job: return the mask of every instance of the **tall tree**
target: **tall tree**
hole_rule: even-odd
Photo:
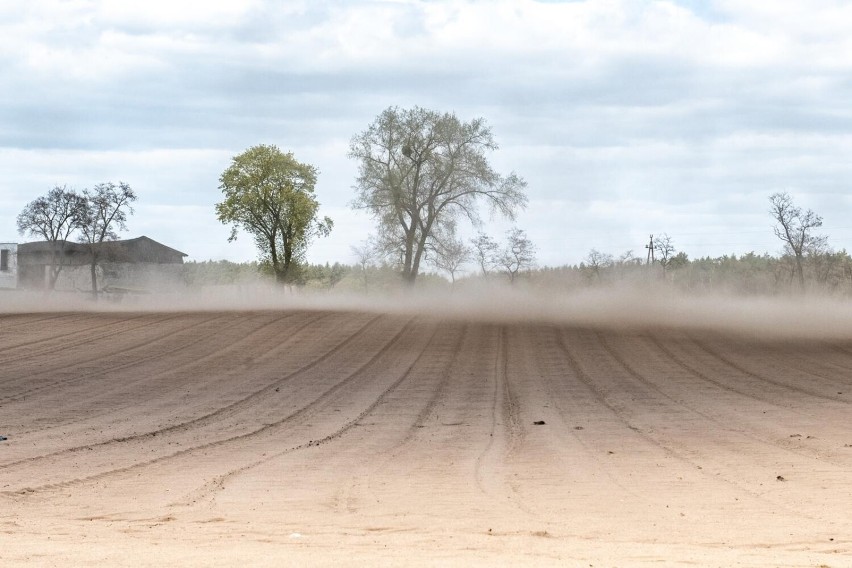
[[[84,196],[86,204],[85,211],[80,223],[81,241],[89,247],[90,257],[90,270],[93,298],[98,299],[97,267],[104,252],[104,242],[118,240],[117,231],[127,230],[126,223],[128,215],[133,213],[132,203],[136,201],[137,197],[133,189],[126,182],[120,182],[116,185],[112,182],[97,184],[92,190],[84,190]]]
[[[26,205],[17,218],[17,228],[21,235],[27,234],[38,237],[51,244],[53,259],[48,276],[47,290],[54,289],[64,262],[66,244],[71,235],[78,229],[85,214],[86,206],[86,199],[74,191],[64,186],[55,186],[47,195],[40,197]]]
[[[804,290],[804,281],[803,260],[805,253],[820,251],[826,245],[827,237],[814,234],[814,229],[822,226],[822,218],[811,210],[803,211],[793,203],[792,197],[786,192],[773,193],[769,198],[771,206],[769,211],[776,223],[774,230],[775,235],[784,242],[785,252],[794,256],[795,264],[795,275],[797,276],[800,290]]]
[[[238,228],[252,235],[261,254],[261,260],[270,264],[278,283],[292,284],[297,274],[295,269],[303,259],[313,237],[329,235],[333,225],[331,218],[318,219],[319,204],[313,195],[318,172],[314,166],[297,161],[291,153],[284,153],[273,145],[257,145],[233,158],[231,164],[220,177],[220,189],[226,198],[215,206],[218,220],[223,223],[233,225],[229,241],[236,240]]]
[[[487,161],[486,153],[497,149],[491,130],[480,117],[464,123],[451,113],[441,113],[417,107],[406,109],[391,107],[382,112],[366,130],[352,138],[349,156],[359,161],[359,174],[356,181],[357,194],[352,206],[371,211],[379,225],[380,239],[395,243],[401,260],[402,276],[410,285],[415,282],[428,245],[440,240],[440,236],[453,234],[452,229],[459,218],[466,218],[475,225],[481,223],[477,204],[483,200],[495,211],[512,220],[518,209],[526,207],[525,182],[514,173],[504,177],[495,172]]]

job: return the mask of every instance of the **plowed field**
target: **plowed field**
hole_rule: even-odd
[[[0,434],[9,438],[0,443],[0,565],[184,565],[474,565],[635,566],[639,565],[852,566],[852,340],[772,340],[711,331],[656,328],[624,330],[555,324],[472,321],[337,311],[262,311],[171,313],[49,313],[0,315]]]

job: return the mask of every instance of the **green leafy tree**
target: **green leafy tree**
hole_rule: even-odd
[[[493,210],[512,220],[517,211],[526,205],[525,182],[514,173],[504,177],[494,171],[488,162],[486,153],[497,149],[491,130],[480,117],[464,123],[451,113],[441,113],[417,107],[406,109],[391,107],[382,112],[365,131],[355,136],[351,142],[349,156],[359,162],[359,173],[356,183],[357,195],[352,206],[370,211],[379,224],[379,241],[385,244],[387,254],[399,258],[404,281],[414,284],[427,249],[437,249],[442,237],[450,237],[459,218],[466,218],[476,226],[481,224],[478,207],[480,202],[487,202]]]
[[[233,158],[231,164],[220,177],[220,187],[225,199],[215,206],[218,220],[233,227],[229,241],[236,240],[239,228],[252,235],[260,252],[261,262],[270,265],[278,283],[293,284],[298,276],[298,266],[304,259],[308,246],[314,237],[329,235],[333,225],[331,218],[318,219],[319,204],[313,193],[318,173],[314,166],[297,161],[291,153],[284,153],[273,145],[257,145]]]

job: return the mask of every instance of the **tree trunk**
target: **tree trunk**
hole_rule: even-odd
[[[97,266],[97,262],[94,258],[90,265],[90,270],[92,286],[92,292],[93,300],[97,302],[98,296],[97,275],[96,270]]]
[[[55,250],[55,245],[54,243],[53,263],[48,272],[47,292],[51,292],[54,291],[62,266],[62,255]]]
[[[414,231],[413,229],[406,234],[405,251],[403,270],[403,280],[408,286],[413,286],[417,276],[417,272],[414,266]]]
[[[803,293],[805,289],[805,286],[801,256],[798,254],[795,255],[796,263],[796,267],[799,283],[799,288]]]
[[[61,267],[54,265],[49,268],[48,273],[48,278],[47,291],[49,292],[54,290],[59,276]]]

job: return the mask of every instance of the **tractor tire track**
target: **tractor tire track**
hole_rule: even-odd
[[[21,400],[30,394],[62,384],[67,384],[74,381],[84,381],[116,371],[134,366],[156,358],[169,355],[182,349],[184,345],[147,355],[135,361],[104,368],[99,368],[96,374],[81,374],[69,379],[48,383],[32,389],[17,392],[13,395],[0,398],[0,402]],[[130,348],[121,352],[122,354],[143,349],[161,342],[167,341],[180,334],[190,331],[224,317],[220,316],[209,318],[202,322],[197,322],[169,332],[135,344]],[[104,356],[100,354],[96,356],[80,360],[75,360],[72,367],[61,363],[56,366],[28,373],[26,377],[19,380],[28,382],[40,376],[48,375],[60,370],[70,373],[76,368],[101,360]],[[4,375],[13,374],[4,369]],[[109,353],[111,357],[117,354]],[[214,335],[210,334],[204,338]]]
[[[752,371],[732,360],[730,357],[723,355],[716,350],[706,345],[706,342],[696,340],[690,337],[690,341],[701,350],[733,369],[755,380],[773,385],[786,390],[806,395],[816,398],[838,402],[848,402],[836,396],[826,395],[813,390],[797,386],[783,381],[775,380]]]
[[[283,317],[277,317],[259,326],[255,326],[245,335],[238,340],[223,348],[207,353],[200,357],[196,356],[190,361],[171,366],[165,370],[130,381],[123,382],[117,387],[122,388],[132,387],[137,384],[150,383],[168,378],[203,364],[214,358],[220,358],[253,342],[255,337],[271,327],[295,317],[295,314],[289,314]],[[136,406],[132,402],[117,406],[112,406],[107,410],[99,413],[88,410],[76,419],[66,420],[43,427],[27,430],[16,430],[16,436],[63,428],[101,416],[117,413],[121,410]],[[135,367],[144,362],[164,356],[189,350],[221,332],[217,328],[209,332],[177,346],[164,353],[159,352],[142,360],[110,368],[108,372],[112,372]],[[297,333],[306,327],[322,319],[322,316],[317,315],[295,326],[291,331]],[[161,393],[165,395],[181,386],[177,381],[163,386]],[[91,378],[108,374],[99,372],[88,377]],[[214,318],[205,323],[211,323],[228,315],[223,315],[218,318]],[[85,402],[90,403],[94,400],[90,398]],[[73,412],[73,408],[64,410]]]
[[[109,332],[99,333],[93,336],[85,335],[81,337],[79,335],[111,327],[126,327],[129,322],[140,319],[153,318],[161,319],[165,316],[140,313],[132,316],[105,322],[95,314],[87,314],[81,319],[95,319],[99,324],[81,329],[75,326],[73,331],[63,333],[40,339],[27,341],[12,345],[0,345],[0,349],[6,352],[51,342],[60,342],[58,347],[49,346],[38,351],[31,351],[0,359],[0,366],[4,366],[11,362],[22,360],[27,360],[45,353],[54,353],[75,348],[90,342],[109,337],[114,336],[116,332]],[[131,331],[140,327],[146,327],[159,322],[155,321],[129,328]],[[175,315],[165,319],[171,319],[179,316]],[[66,340],[72,337],[77,337],[73,340]]]
[[[827,455],[821,451],[795,448],[787,444],[782,444],[776,439],[760,436],[743,429],[731,429],[730,422],[726,422],[703,411],[695,405],[687,403],[670,395],[636,369],[624,356],[618,353],[607,338],[600,332],[594,333],[603,348],[612,359],[629,375],[635,380],[657,395],[666,399],[672,404],[687,410],[714,425],[717,430],[729,431],[758,443],[798,456],[843,467],[847,464],[843,461]]]
[[[201,500],[209,498],[211,494],[223,490],[227,481],[280,457],[303,450],[324,445],[339,439],[355,428],[363,420],[372,413],[405,381],[411,376],[413,370],[429,351],[429,347],[434,341],[439,332],[440,328],[436,326],[420,353],[398,378],[386,388],[365,408],[358,415],[348,420],[341,426],[326,435],[315,440],[310,440],[266,455],[259,459],[229,471],[214,478],[183,500],[173,505],[191,505]]]
[[[576,375],[594,394],[599,403],[611,411],[614,417],[630,430],[650,444],[659,448],[669,457],[690,465],[692,467],[704,471],[704,466],[681,450],[652,436],[632,422],[624,415],[624,411],[607,400],[607,393],[600,389],[592,377],[587,374],[571,351],[565,339],[563,330],[559,335],[559,343],[562,348],[570,368]],[[773,505],[798,514],[804,514],[800,511],[797,511],[786,503],[775,501],[737,481],[724,477],[715,476],[715,480],[722,482],[756,499],[764,501]]]
[[[125,437],[111,439],[100,443],[73,447],[0,465],[0,471],[22,465],[30,465],[36,462],[143,440],[205,426],[234,415],[238,410],[248,408],[252,402],[263,396],[268,395],[292,378],[317,366],[342,349],[360,335],[363,330],[378,320],[382,316],[375,316],[354,333],[330,350],[277,381],[229,405],[195,419],[144,433]],[[245,433],[194,446],[149,461],[135,463],[123,468],[102,472],[93,476],[71,480],[69,484],[104,478],[115,473],[122,473],[133,469],[158,463],[196,451],[214,448],[225,444],[249,439],[291,422],[307,414],[314,408],[325,402],[337,392],[354,381],[365,369],[372,365],[388,351],[413,325],[415,319],[411,318],[385,345],[366,362],[311,402],[286,416]],[[53,488],[66,485],[59,483],[31,488],[39,491],[46,488]]]

